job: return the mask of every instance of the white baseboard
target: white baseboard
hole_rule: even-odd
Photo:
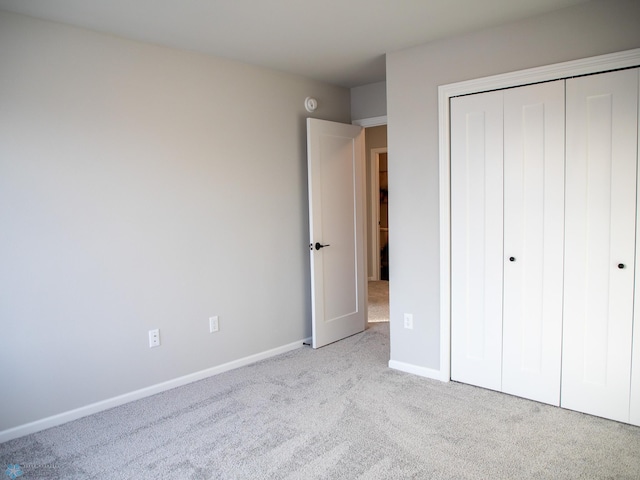
[[[390,368],[424,377],[441,381],[446,382],[450,380],[447,375],[446,377],[441,370],[437,370],[397,361],[390,360],[388,366]]]
[[[53,427],[87,416],[106,410],[168,390],[201,380],[266,359],[302,347],[303,343],[311,344],[311,337],[295,342],[217,366],[127,393],[39,420],[5,430],[0,432],[0,443],[4,442]]]

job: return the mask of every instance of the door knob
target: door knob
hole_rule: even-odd
[[[326,245],[321,244],[318,242],[316,242],[315,245],[315,249],[318,250],[322,249],[322,248],[330,246],[330,244],[324,244]]]
[[[509,257],[509,261],[512,262],[514,262],[516,260],[515,257]]]
[[[618,268],[620,269],[624,269],[625,267],[625,265],[623,263],[619,263],[621,264],[618,264]]]

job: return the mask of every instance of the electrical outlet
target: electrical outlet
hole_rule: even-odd
[[[152,329],[154,330],[149,330],[148,335],[149,333],[149,347],[151,348],[160,346],[160,338],[159,329]]]
[[[407,329],[413,329],[413,315],[409,313],[405,313],[404,316],[404,328]]]
[[[209,318],[209,327],[210,333],[218,332],[219,330],[219,317],[217,316],[213,316]]]

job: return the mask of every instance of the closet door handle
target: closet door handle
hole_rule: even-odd
[[[509,261],[511,262],[515,262],[516,258],[515,260],[515,257],[511,256],[513,257],[509,257]]]
[[[625,264],[621,263],[619,263],[618,266],[619,269],[623,269],[625,268]]]

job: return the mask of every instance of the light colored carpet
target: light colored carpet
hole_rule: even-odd
[[[389,369],[389,323],[374,323],[364,332],[318,350],[306,347],[248,366],[0,445],[0,462],[23,465],[24,479],[77,479],[516,479],[640,479],[640,428],[593,417],[462,384],[438,382]]]
[[[368,322],[388,322],[390,317],[389,304],[389,281],[368,281]]]

